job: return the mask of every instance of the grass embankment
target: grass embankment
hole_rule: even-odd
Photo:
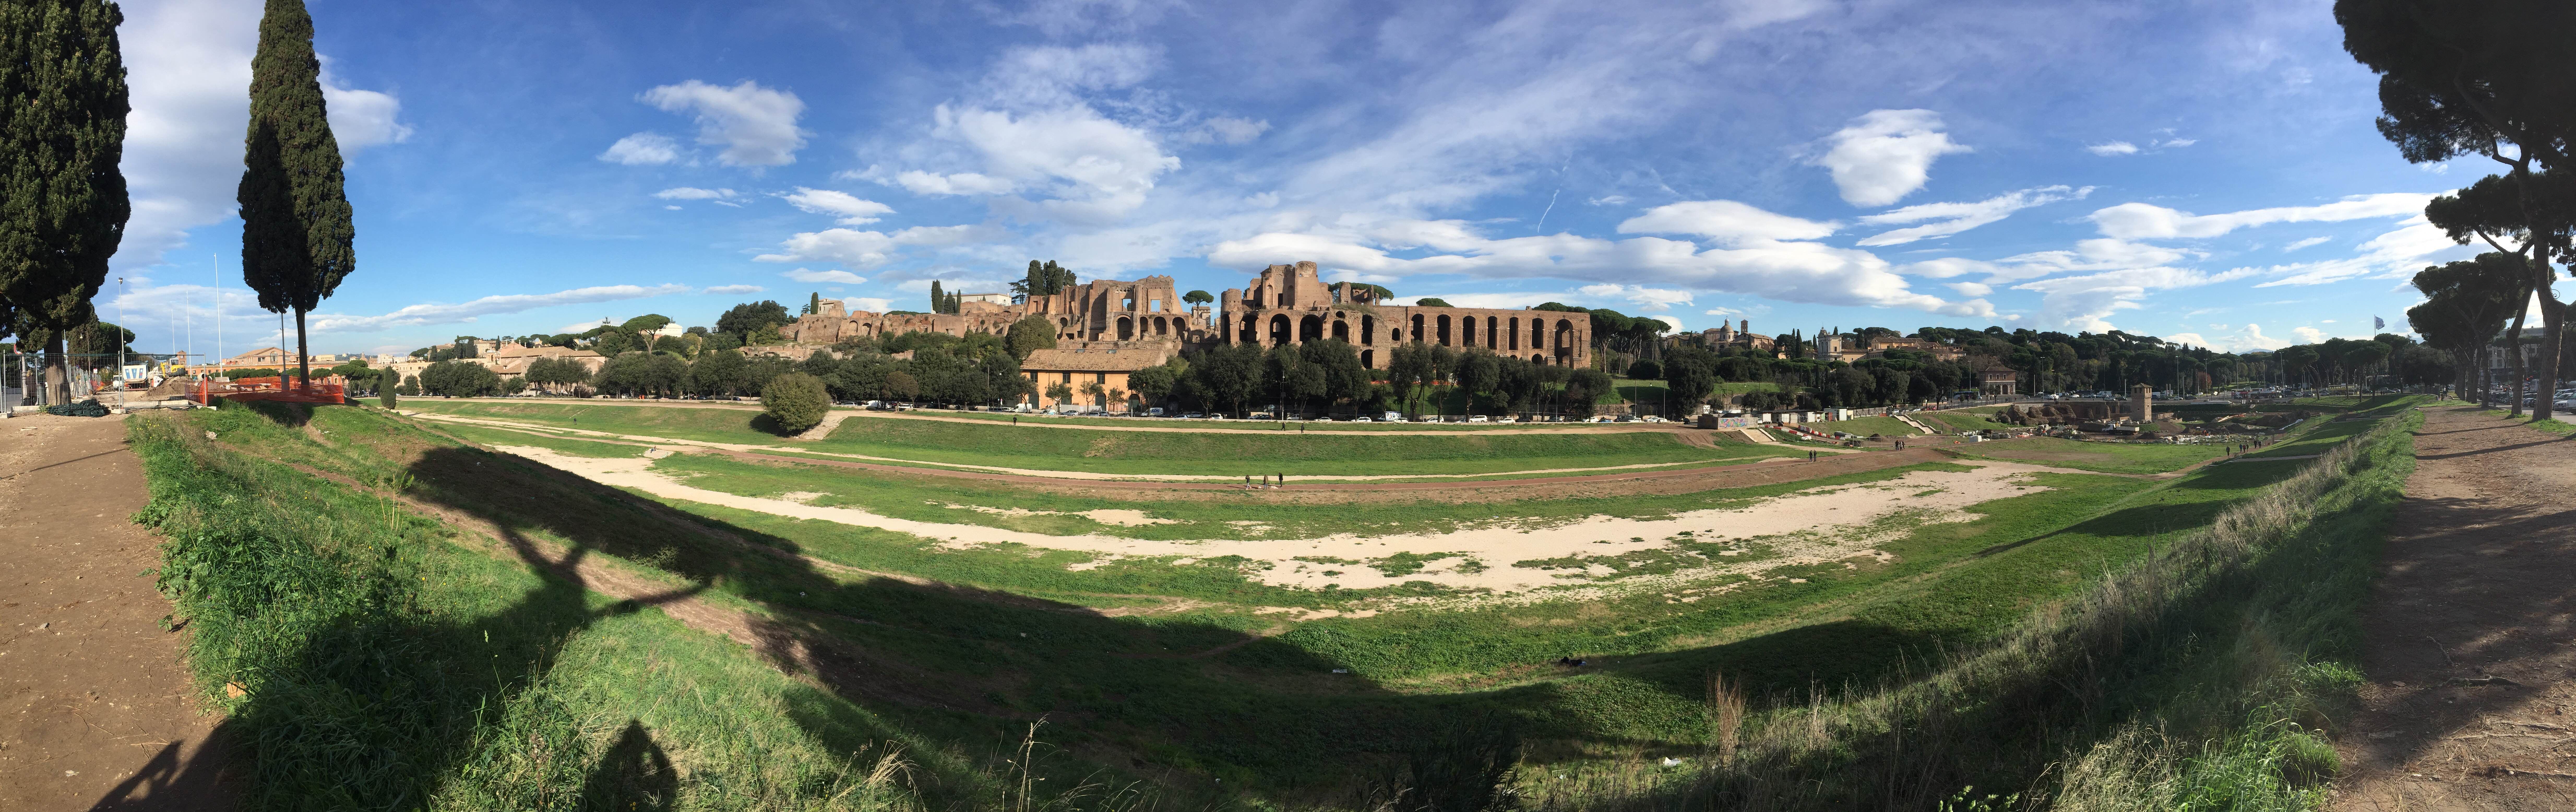
[[[1911,417],[1938,430],[1954,433],[1989,430],[2008,431],[2025,427],[1998,422],[1991,417],[2003,407],[1981,407],[1969,409],[1945,410],[1914,413]]]
[[[911,800],[870,765],[905,738],[864,709],[776,672],[739,647],[548,574],[535,560],[507,560],[462,545],[455,531],[381,496],[395,487],[426,487],[382,452],[398,447],[472,468],[486,458],[356,409],[330,408],[283,423],[231,404],[217,411],[129,418],[131,438],[150,479],[152,502],[137,518],[168,537],[160,580],[192,634],[189,660],[208,703],[225,711],[247,758],[236,767],[245,807],[267,809],[431,808],[466,809],[687,807],[717,809],[904,808]],[[315,463],[380,488],[348,486],[299,472],[262,455]],[[606,528],[646,543],[666,532],[628,520]],[[605,516],[584,498],[558,507],[586,520]]]
[[[193,505],[274,500],[266,515],[297,534],[272,534],[302,548],[350,551],[344,569],[375,573],[381,547],[462,570],[484,565],[499,587],[415,568],[368,576],[380,591],[447,611],[434,624],[407,615],[355,638],[316,637],[365,616],[352,609],[251,639],[237,633],[231,658],[200,658],[212,686],[254,662],[277,674],[420,640],[368,663],[392,662],[455,682],[415,699],[360,680],[337,697],[405,696],[403,703],[278,704],[274,738],[295,739],[308,721],[327,729],[373,730],[426,713],[458,732],[430,738],[376,735],[394,753],[435,752],[446,744],[466,756],[427,758],[401,769],[413,787],[457,777],[467,756],[506,766],[535,764],[509,745],[531,732],[584,731],[547,741],[550,769],[588,776],[622,740],[626,710],[566,699],[560,712],[534,686],[576,683],[671,699],[656,714],[682,714],[702,699],[732,715],[699,724],[635,715],[662,751],[694,767],[679,792],[703,794],[727,780],[749,782],[726,764],[788,770],[800,746],[836,755],[869,741],[905,741],[932,805],[1001,806],[986,760],[1021,719],[1053,713],[1052,734],[1077,753],[1172,776],[1158,791],[1167,798],[1214,786],[1241,802],[1189,806],[1340,806],[1353,777],[1425,743],[1423,732],[1493,712],[1516,718],[1535,747],[1526,791],[1601,793],[1544,777],[1576,772],[1600,752],[1694,755],[1713,739],[1702,706],[1704,674],[1721,671],[1749,684],[1757,697],[1900,678],[1907,663],[1974,646],[2008,633],[2034,608],[2083,592],[2083,584],[2158,549],[2290,470],[2286,465],[2206,470],[2171,482],[2064,474],[2040,475],[2049,490],[1981,504],[1974,522],[1897,527],[1894,556],[1775,569],[1757,582],[1711,583],[1689,603],[1654,592],[1462,611],[1394,611],[1372,617],[1294,622],[1250,605],[1333,605],[1320,591],[1276,590],[1207,564],[1068,570],[1029,549],[938,551],[921,539],[680,504],[669,513],[501,456],[452,445],[369,410],[320,409],[307,432],[235,410],[175,417],[172,434],[145,444],[213,472]],[[484,551],[437,538],[441,531],[425,517],[405,519],[414,534],[374,545],[386,503],[358,488],[346,488],[248,458],[264,455],[375,482],[412,475],[410,497],[492,521],[515,535],[582,550],[724,605],[755,608],[765,635],[792,651],[799,641],[842,643],[865,653],[866,677],[782,703],[760,698],[774,675],[745,675],[676,662],[626,623],[667,623],[658,613],[601,602],[507,557],[494,564],[470,560]],[[950,586],[917,587],[881,577],[836,576],[720,541],[719,535],[882,571],[936,577]],[[1625,577],[1654,577],[1705,559],[1689,541],[1597,562]],[[581,604],[585,612],[509,637],[519,649],[485,649],[473,632],[545,613],[512,609]],[[254,606],[293,605],[270,593],[189,609],[201,622],[263,623]],[[1075,611],[1070,604],[1150,606],[1181,596],[1219,605],[1165,614],[1115,618]],[[514,800],[484,806],[543,806],[533,792],[578,796],[579,786],[547,784],[531,766],[491,773],[518,777]],[[748,801],[687,794],[688,806],[817,806],[783,789]],[[263,547],[219,563],[232,579],[279,555]],[[615,651],[645,653],[583,662],[562,653],[625,639]],[[1594,656],[1596,667],[1571,672],[1548,665],[1557,655]],[[200,426],[184,421],[217,419],[221,443],[196,443]],[[855,784],[854,772],[816,774],[803,785]],[[188,525],[251,532],[229,515]],[[709,651],[754,663],[740,650],[701,636]],[[751,741],[790,755],[749,760]],[[249,701],[282,701],[278,690],[255,685]],[[1055,776],[1066,784],[1083,777],[1080,761]],[[348,738],[299,745],[357,750]],[[332,686],[356,679],[331,675],[303,679]]]
[[[1621,432],[1452,437],[1432,436],[1271,435],[1210,432],[1143,432],[995,426],[939,421],[854,418],[843,423],[828,438],[808,444],[814,450],[930,463],[1146,476],[1175,474],[1227,476],[1363,474],[1367,475],[1486,474],[1530,470],[1596,468],[1607,465],[1664,464],[1755,459],[1785,454],[1756,444],[1712,436],[1710,447],[1687,444],[1672,432]],[[439,413],[622,434],[726,443],[780,445],[781,438],[755,428],[755,413],[737,410],[591,405],[439,403]]]
[[[1708,694],[1709,758],[1692,779],[1629,794],[1625,804],[1589,798],[1595,809],[1734,808],[1797,809],[1932,808],[1948,800],[1966,808],[2305,810],[2324,802],[2324,783],[2339,767],[2322,733],[2349,708],[2360,682],[2358,618],[2384,532],[2413,464],[2412,431],[2422,418],[2408,410],[2299,469],[2296,475],[2145,558],[2124,561],[2073,600],[2032,612],[1995,645],[1970,649],[1939,664],[1928,677],[1837,700],[1775,701],[1767,711],[1715,682]],[[2274,466],[2224,466],[2221,475],[2236,476]]]
[[[2549,420],[2531,420],[2528,415],[2516,417],[2509,410],[2495,409],[2486,411],[2486,414],[2500,419],[2517,420],[2540,431],[2557,434],[2567,434],[2576,433],[2576,424],[2553,418]]]
[[[2225,446],[2217,444],[2174,444],[2092,442],[2050,437],[2030,437],[1954,447],[1955,451],[1969,457],[2033,463],[2107,473],[2134,474],[2153,474],[2173,471],[2225,455]]]

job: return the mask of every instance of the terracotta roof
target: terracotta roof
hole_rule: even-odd
[[[1130,372],[1162,364],[1172,355],[1169,349],[1143,348],[1130,348],[1119,350],[1100,349],[1078,350],[1041,349],[1033,351],[1020,366],[1023,371],[1095,372]]]

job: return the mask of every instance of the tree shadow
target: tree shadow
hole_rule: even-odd
[[[604,812],[661,812],[672,808],[678,794],[678,776],[670,759],[639,720],[631,720],[582,784],[580,809]]]

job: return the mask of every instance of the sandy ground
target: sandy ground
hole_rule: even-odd
[[[1452,533],[1375,536],[1339,535],[1313,539],[1157,541],[1098,535],[1059,536],[1000,528],[900,519],[855,508],[811,505],[799,500],[749,497],[700,488],[652,469],[651,459],[575,457],[542,448],[502,446],[497,448],[608,485],[635,489],[654,496],[905,533],[957,547],[1005,544],[1100,553],[1108,557],[1177,557],[1190,560],[1226,556],[1249,558],[1247,576],[1275,585],[1320,588],[1330,583],[1359,589],[1421,579],[1446,586],[1510,592],[1584,582],[1612,571],[1598,563],[1579,571],[1514,567],[1512,562],[1573,556],[1609,556],[1669,546],[1676,540],[1759,542],[1773,555],[1740,566],[1718,562],[1695,571],[1700,575],[1749,574],[1779,566],[1841,560],[1866,555],[1889,533],[1873,524],[1971,520],[1971,505],[2039,490],[2019,475],[2054,469],[2021,464],[1980,462],[1969,472],[1916,471],[1887,482],[1814,488],[1740,508],[1702,510],[1651,520],[1600,516],[1542,523],[1505,521]],[[1451,554],[1414,573],[1389,576],[1361,562],[1400,554]]]
[[[214,717],[199,708],[183,661],[186,633],[163,631],[159,622],[173,610],[144,571],[159,565],[158,538],[128,520],[148,499],[139,460],[126,448],[121,419],[25,416],[0,421],[0,538],[6,538],[8,554],[0,557],[0,810],[113,809],[230,809],[232,793],[220,777],[227,762]]]
[[[2461,407],[2430,408],[2417,441],[2417,468],[2392,524],[2378,582],[2362,617],[2365,638],[2363,708],[2337,738],[2347,775],[2339,781],[2331,808],[2345,812],[2576,809],[2576,588],[2576,514],[2566,504],[2576,485],[2576,438],[2546,433]]]
[[[937,466],[1012,475],[1099,481],[1148,481],[1225,482],[1243,479],[1236,475],[1120,474],[988,466],[959,463],[933,463],[906,459],[813,450],[808,448],[700,441],[612,433],[481,418],[469,418],[430,413],[418,413],[412,416],[429,421],[467,424],[535,433],[625,440],[660,445],[707,448],[746,452],[785,452],[846,459]],[[1696,461],[1576,468],[1534,469],[1463,474],[1342,475],[1299,475],[1302,481],[1359,481],[1453,479],[1620,471],[1735,463],[1741,460],[1700,460]],[[827,431],[823,425],[792,439],[806,440],[816,431]],[[831,416],[846,419],[847,412]],[[838,425],[828,416],[826,425]]]

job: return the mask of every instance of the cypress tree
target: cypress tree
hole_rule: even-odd
[[[312,46],[313,24],[302,0],[267,0],[258,49],[254,57],[244,175],[237,194],[244,226],[242,266],[246,283],[259,294],[259,305],[272,312],[294,311],[300,370],[308,369],[305,316],[354,269],[352,210],[345,197],[341,157],[327,119],[325,101],[318,83],[319,63]]]
[[[56,404],[69,400],[65,341],[72,327],[94,320],[91,299],[102,284],[130,214],[126,183],[119,168],[129,104],[116,27],[123,21],[119,8],[105,0],[10,0],[0,4],[0,300],[0,316],[10,315],[19,335],[44,337],[48,398]]]
[[[931,313],[936,314],[944,313],[945,298],[939,281],[933,280],[930,290]]]
[[[819,292],[813,292],[809,294],[809,302],[806,308],[805,315],[819,314],[820,310],[820,305]]]

